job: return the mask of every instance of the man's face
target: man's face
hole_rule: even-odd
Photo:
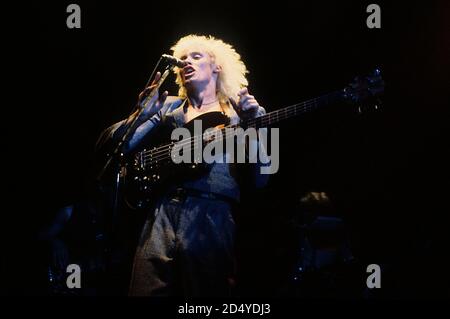
[[[184,86],[187,88],[196,88],[200,89],[205,86],[212,80],[216,81],[217,77],[217,68],[213,62],[209,54],[205,52],[198,50],[193,50],[180,57],[181,59],[187,62],[187,65],[181,69],[180,74],[182,78]]]

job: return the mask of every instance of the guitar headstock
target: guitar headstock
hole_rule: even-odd
[[[381,72],[379,69],[375,69],[370,75],[363,77],[355,77],[351,83],[343,90],[343,98],[348,102],[352,104],[357,106],[359,113],[362,113],[369,109],[376,110],[380,108],[381,104],[381,100],[380,98],[384,91],[384,82],[381,76]]]

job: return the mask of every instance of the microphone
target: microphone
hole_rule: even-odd
[[[182,68],[186,66],[187,64],[188,63],[175,57],[170,55],[164,54],[162,54],[162,58],[168,63],[172,65],[174,65],[180,68]]]

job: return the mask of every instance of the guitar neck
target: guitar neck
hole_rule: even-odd
[[[242,124],[242,126],[247,127],[260,128],[269,126],[279,122],[283,120],[298,116],[302,114],[307,113],[328,105],[340,100],[343,96],[343,91],[340,90],[303,102],[277,110],[271,112],[253,119],[245,120]]]

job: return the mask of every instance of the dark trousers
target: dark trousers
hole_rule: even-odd
[[[232,212],[232,206],[229,202],[212,198],[203,198],[199,196],[181,195],[177,194],[163,198],[156,206],[155,212],[150,215],[145,224],[136,252],[130,284],[130,296],[190,296],[194,297],[209,296],[230,296],[230,283],[234,274],[234,235],[235,227]]]

